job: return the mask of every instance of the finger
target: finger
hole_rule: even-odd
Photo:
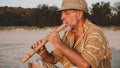
[[[34,48],[36,44],[35,43],[30,47],[33,48]]]
[[[57,42],[53,39],[50,39],[51,44],[54,46],[56,43]]]
[[[53,40],[54,38],[54,36],[50,36],[49,39],[49,40]]]
[[[50,32],[48,36],[48,37],[53,39],[54,37],[55,39],[55,33],[54,32]]]
[[[31,46],[32,49],[37,48],[35,47],[39,47],[37,46],[43,41],[41,40],[38,41]]]
[[[36,42],[35,44],[31,46],[32,49],[36,48],[38,46]]]
[[[41,40],[38,41],[34,44],[36,48],[42,41],[43,40]]]
[[[41,40],[38,41],[39,43],[43,41]]]
[[[31,45],[32,50],[33,49],[33,45]]]
[[[44,49],[44,47],[41,47],[40,51],[43,51]]]
[[[36,46],[37,47],[41,42],[42,41],[37,41]]]
[[[55,31],[50,34],[55,37],[60,35],[59,34],[57,31]]]
[[[54,32],[58,33],[58,31],[56,29]]]
[[[35,44],[31,46],[32,49],[36,48],[35,47]]]

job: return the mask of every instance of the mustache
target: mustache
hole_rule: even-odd
[[[71,31],[77,23],[78,23],[76,19],[72,22],[71,23],[70,25],[69,22],[63,21],[66,25],[65,30],[67,31]]]

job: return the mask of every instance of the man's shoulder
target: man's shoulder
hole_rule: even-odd
[[[92,23],[91,21],[87,20],[85,24],[85,28],[87,31],[99,33],[103,33],[103,30],[98,26]]]
[[[93,23],[89,20],[86,20],[85,25],[89,28],[94,28],[101,29],[101,28]]]

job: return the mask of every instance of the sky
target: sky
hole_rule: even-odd
[[[59,9],[61,6],[62,0],[0,0],[0,7],[6,6],[11,7],[17,7],[30,8],[37,8],[38,5],[43,4],[47,4],[49,6],[53,6],[53,5],[58,7]],[[119,0],[87,0],[88,6],[88,7],[92,6],[90,5],[97,2],[105,1],[103,2],[110,2],[111,6],[112,5]]]

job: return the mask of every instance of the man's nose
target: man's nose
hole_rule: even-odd
[[[65,18],[65,14],[62,13],[61,16],[61,20],[64,20]]]

